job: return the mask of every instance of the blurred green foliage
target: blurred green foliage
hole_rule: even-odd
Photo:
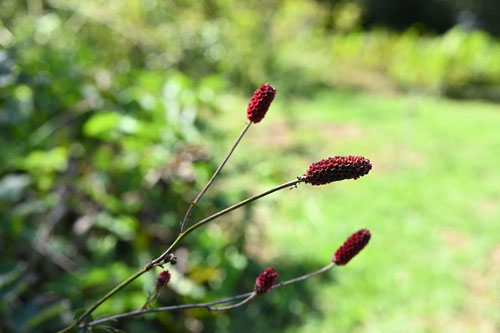
[[[354,95],[336,95],[336,102],[318,92],[348,86],[385,93],[422,92],[464,97],[473,96],[500,99],[500,42],[486,33],[457,27],[440,36],[424,34],[417,24],[400,34],[381,28],[364,32],[369,5],[362,3],[288,0],[263,4],[258,1],[178,1],[134,0],[121,1],[1,0],[0,5],[0,269],[0,330],[20,332],[51,332],[70,322],[78,308],[86,307],[165,249],[176,235],[180,221],[188,205],[208,179],[244,122],[245,107],[252,90],[265,81],[275,84],[279,94],[272,111],[280,114],[281,125],[259,125],[240,153],[236,153],[220,178],[194,212],[194,221],[259,191],[295,177],[314,159],[326,157],[315,153],[318,128],[309,129],[306,110],[318,110],[317,123],[364,121],[390,115],[399,101],[384,101],[376,105],[377,115],[360,112],[374,105]],[[177,253],[180,259],[168,289],[155,304],[160,305],[207,301],[247,291],[264,265],[274,265],[285,279],[316,269],[323,261],[299,256],[315,251],[306,247],[319,244],[307,238],[300,248],[288,250],[288,243],[299,241],[278,229],[269,237],[259,231],[269,218],[275,201],[271,199],[232,214],[187,238]],[[115,325],[127,331],[208,331],[224,332],[293,329],[320,321],[326,300],[316,303],[318,291],[313,282],[296,286],[232,312],[213,315],[201,309],[126,320]],[[154,275],[148,273],[100,307],[95,315],[115,314],[140,307],[154,287]],[[351,329],[361,320],[366,320],[366,313],[348,302],[338,327]],[[363,138],[352,139],[348,146],[369,154],[378,149],[391,151],[394,147],[365,146]],[[371,131],[385,133],[390,123],[373,122]],[[321,208],[311,205],[295,215],[313,216]],[[291,200],[277,222],[302,204]],[[477,144],[497,143],[493,133]],[[294,129],[294,134],[282,137],[284,125]],[[299,231],[310,223],[307,218],[297,222]],[[265,246],[267,238],[277,243],[274,251]],[[426,118],[430,125],[443,126],[441,121]],[[353,119],[342,117],[354,107]],[[338,152],[338,147],[324,145],[329,151]],[[341,109],[338,120],[330,110]],[[494,116],[479,123],[495,123]],[[402,178],[408,182],[417,181],[410,176]],[[380,232],[391,234],[388,226]],[[475,139],[475,132],[464,138]],[[338,214],[352,213],[348,208]],[[438,111],[440,103],[430,108]]]
[[[361,75],[368,70],[377,73],[397,84],[399,88],[407,91],[420,90],[458,97],[481,97],[496,100],[500,99],[500,43],[486,33],[479,31],[470,32],[459,28],[455,28],[438,37],[421,36],[415,29],[410,29],[402,34],[398,34],[385,31],[361,32],[354,32],[336,35],[332,38],[331,47],[334,63],[340,67],[343,73],[359,73],[361,68]],[[350,80],[339,78],[340,83]]]

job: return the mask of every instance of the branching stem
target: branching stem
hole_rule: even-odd
[[[295,186],[296,185],[304,180],[304,179],[300,177],[296,180],[290,181],[286,183],[280,185],[260,194],[251,197],[210,216],[198,222],[187,229],[184,232],[180,233],[178,237],[170,247],[160,256],[154,260],[150,263],[151,267],[157,266],[162,264],[163,260],[180,242],[186,236],[193,231],[207,223],[223,215],[228,213],[249,203],[256,200],[282,189]]]
[[[257,295],[254,291],[251,295],[242,301],[238,303],[232,305],[221,307],[209,307],[207,308],[211,311],[224,311],[239,307],[249,302],[257,296]]]
[[[216,170],[206,185],[191,204],[181,224],[180,228],[180,232],[182,232],[191,215],[192,211],[194,207],[205,193],[211,185],[216,177],[220,172],[235,149],[249,128],[252,123],[250,120],[244,128],[238,137],[228,153],[222,162]]]
[[[211,311],[217,311],[228,310],[242,305],[254,299],[256,295],[254,291],[216,301],[207,303],[202,303],[178,305],[162,307],[151,309],[133,311],[92,321],[83,325],[85,327],[89,327],[112,321],[117,321],[117,320],[129,317],[143,315],[149,313],[171,311],[194,308],[206,308]],[[332,263],[318,270],[301,276],[287,281],[278,283],[273,286],[272,290],[285,286],[296,283],[323,273],[333,268],[336,264]],[[243,301],[234,305],[220,308],[213,308],[213,306],[233,301],[243,299]]]
[[[126,280],[121,283],[109,292],[92,306],[74,322],[70,325],[57,333],[62,333],[67,332],[76,327],[85,320],[85,318],[89,315],[103,303],[112,296],[140,276],[154,267],[159,266],[164,264],[165,258],[177,247],[184,237],[205,224],[219,217],[245,205],[251,202],[261,198],[282,189],[295,186],[304,180],[304,178],[299,176],[296,180],[290,181],[273,188],[260,194],[251,197],[210,216],[198,222],[183,232],[181,232],[167,250],[161,255],[146,265],[140,270]],[[215,304],[210,304],[203,307],[207,307]],[[150,310],[142,310],[146,312]]]

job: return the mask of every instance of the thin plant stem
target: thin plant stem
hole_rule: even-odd
[[[312,277],[323,273],[331,269],[335,266],[335,263],[330,263],[330,264],[318,270],[301,276],[287,281],[278,283],[279,284],[274,285],[272,289],[278,288],[284,286],[290,285]]]
[[[159,297],[160,293],[158,290],[155,290],[155,292],[147,297],[146,301],[145,302],[139,309],[143,310],[146,309],[149,304],[154,301]]]
[[[252,123],[250,120],[246,125],[242,131],[237,138],[235,142],[226,156],[214,173],[211,178],[206,185],[191,204],[181,224],[180,228],[180,232],[182,232],[186,224],[190,218],[192,211],[195,206],[211,185],[226,163],[238,144],[249,128]]]
[[[103,303],[109,298],[122,289],[137,278],[147,271],[149,270],[145,267],[140,270],[121,283],[113,289],[100,299],[79,317],[73,324],[58,332],[59,333],[67,332],[78,325],[80,323],[90,314],[98,307]]]
[[[151,302],[157,294],[155,292],[155,294],[148,296],[148,297],[145,302],[139,309],[142,310],[146,309],[147,307]]]
[[[254,298],[255,292],[249,292],[213,302],[203,303],[189,304],[169,306],[143,310],[138,310],[95,320],[85,324],[84,327],[88,327],[93,326],[107,322],[114,321],[128,317],[137,316],[150,313],[171,311],[194,308],[206,308],[211,311],[222,309],[220,308],[212,308],[212,306],[230,302],[241,299],[245,299],[244,301],[235,305],[241,306]],[[272,290],[285,286],[296,283],[323,273],[333,268],[336,264],[332,263],[318,270],[287,281],[278,283],[273,286]],[[236,306],[229,306],[228,308],[233,308]]]
[[[221,307],[209,307],[207,308],[211,311],[224,311],[239,307],[249,302],[257,296],[257,295],[254,291],[251,295],[242,301],[238,303],[232,305]]]
[[[118,315],[103,318],[92,321],[91,322],[85,323],[85,327],[93,326],[107,322],[114,321],[124,318],[128,317],[137,316],[150,313],[171,311],[194,308],[205,308],[209,309],[210,306],[221,304],[237,300],[251,296],[254,292],[247,292],[249,293],[242,294],[227,298],[217,301],[206,303],[202,303],[188,304],[169,306],[143,310],[138,310],[125,313]]]
[[[260,194],[251,197],[210,216],[198,222],[178,235],[178,236],[166,251],[157,258],[152,261],[126,280],[121,283],[94,304],[72,324],[64,329],[59,331],[58,333],[62,333],[70,331],[72,328],[77,327],[84,319],[109,298],[140,276],[151,269],[156,266],[160,266],[164,264],[164,259],[178,246],[182,239],[195,230],[207,223],[242,206],[282,189],[295,186],[300,182],[304,181],[304,177],[298,177],[297,180],[290,181],[280,185]]]
[[[163,254],[151,262],[150,265],[155,266],[161,265],[163,260],[178,244],[183,238],[193,231],[207,223],[217,218],[251,202],[261,198],[279,190],[290,187],[292,187],[303,181],[305,179],[302,177],[298,177],[297,180],[290,181],[280,185],[260,194],[251,197],[210,216],[198,222],[187,229],[183,232],[179,234],[178,238],[174,242]]]
[[[126,280],[121,283],[109,292],[91,307],[83,314],[79,317],[78,321],[83,321],[86,317],[88,315],[91,313],[105,301],[117,292],[133,281],[147,271],[146,267],[137,272]]]

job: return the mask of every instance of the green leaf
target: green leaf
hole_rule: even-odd
[[[121,138],[123,134],[135,134],[140,128],[140,122],[136,119],[128,115],[124,115],[117,112],[109,111],[101,112],[95,114],[87,120],[83,127],[83,132],[86,136],[100,139],[113,141]]]
[[[66,170],[67,166],[67,161],[69,153],[67,147],[57,147],[50,150],[45,151],[39,150],[35,150],[30,153],[27,157],[22,160],[21,165],[22,168],[29,171],[34,174],[46,173],[59,172]]]
[[[118,133],[115,132],[119,126],[121,118],[121,115],[115,112],[101,112],[95,114],[90,118],[86,122],[83,127],[83,132],[86,136],[104,139],[111,139],[116,137]]]
[[[130,240],[134,238],[136,232],[139,227],[139,223],[134,217],[129,215],[125,215],[113,216],[105,212],[101,212],[96,219],[96,225],[102,228],[106,229],[115,234],[122,240]]]

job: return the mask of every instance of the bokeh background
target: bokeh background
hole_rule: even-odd
[[[370,157],[374,168],[366,178],[318,187],[301,184],[298,189],[281,191],[221,218],[189,236],[176,252],[179,262],[172,270],[172,281],[153,306],[210,301],[251,290],[256,276],[266,267],[275,267],[283,281],[327,265],[335,249],[354,231],[368,227],[374,236],[366,249],[347,266],[269,294],[231,312],[215,313],[197,309],[126,319],[111,326],[129,332],[499,332],[500,328],[500,104],[500,2],[493,0],[439,0],[417,1],[377,0],[340,1],[132,0],[1,0],[0,9],[0,332],[52,332],[70,323],[76,310],[86,307],[161,252],[174,239],[186,208],[209,178],[246,122],[245,113],[250,96],[261,83],[269,82],[279,90],[266,119],[251,128],[218,179],[194,211],[194,222],[245,198],[302,175],[311,163],[332,155],[355,154]],[[154,287],[156,271],[143,276],[96,310],[94,318],[139,308]]]

